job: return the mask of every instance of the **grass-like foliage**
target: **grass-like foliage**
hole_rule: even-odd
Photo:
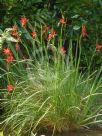
[[[7,126],[12,130],[16,130],[16,129],[21,133],[25,131],[23,130],[32,131],[36,131],[36,130],[44,128],[50,130],[56,131],[56,130],[60,132],[62,131],[66,131],[72,129],[80,128],[82,126],[86,126],[90,124],[91,125],[96,123],[101,122],[101,109],[102,111],[101,101],[99,99],[101,94],[99,90],[101,87],[100,80],[98,83],[97,76],[94,79],[94,75],[90,75],[86,76],[81,73],[79,75],[78,70],[78,69],[73,67],[70,62],[67,64],[60,62],[54,65],[52,65],[45,61],[44,60],[38,61],[34,64],[33,64],[31,60],[26,60],[27,65],[28,65],[24,72],[24,76],[22,80],[17,82],[16,83],[15,89],[12,94],[8,95],[8,93],[6,93],[2,104],[3,104],[5,111],[4,118],[7,118],[2,122],[4,122],[6,127]],[[16,81],[17,75],[16,73],[12,73]]]

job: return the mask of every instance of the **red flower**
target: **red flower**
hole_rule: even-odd
[[[52,34],[49,34],[48,36],[48,40],[51,40],[52,38]]]
[[[101,47],[102,49],[102,44],[101,46],[98,42],[96,45],[96,51],[99,52],[100,52]]]
[[[88,36],[87,31],[87,29],[85,25],[82,25],[81,35],[84,37]]]
[[[56,31],[52,30],[52,32],[51,33],[53,38],[57,35]]]
[[[16,51],[19,51],[20,49],[20,44],[16,43]]]
[[[29,20],[25,17],[21,17],[20,22],[23,28],[24,27],[25,27],[28,21]]]
[[[7,90],[10,94],[14,89],[14,86],[12,84],[8,84],[7,86]]]
[[[65,20],[64,16],[62,15],[61,19],[60,17],[60,22],[62,25],[66,23]]]
[[[9,64],[13,62],[14,58],[12,55],[8,55],[10,56],[7,56],[6,62]]]
[[[16,37],[20,36],[19,35],[17,31],[12,31],[12,36]]]
[[[4,48],[3,51],[4,54],[7,55],[11,55],[12,54],[10,48]]]
[[[44,33],[49,32],[47,31],[51,28],[49,26],[45,25],[43,32]]]
[[[31,34],[33,39],[35,39],[36,35],[37,35],[35,31],[34,30]]]
[[[16,38],[17,41],[19,37],[20,37],[18,32],[17,31],[17,26],[15,24],[12,28],[12,35],[15,39]]]
[[[60,50],[61,54],[65,54],[66,52],[65,48],[63,47],[61,47]]]
[[[56,36],[57,34],[53,29],[52,31],[48,36],[48,40],[50,40]]]

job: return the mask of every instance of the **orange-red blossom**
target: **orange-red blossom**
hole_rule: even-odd
[[[84,37],[88,36],[86,25],[82,25],[81,33],[82,37]]]
[[[48,35],[48,40],[50,40],[54,38],[57,34],[55,30],[51,30],[53,31]]]
[[[8,84],[7,86],[7,90],[10,94],[14,89],[14,86],[12,84]]]
[[[102,48],[102,44],[101,46],[99,43],[96,43],[96,51],[99,52],[100,52],[101,48]]]

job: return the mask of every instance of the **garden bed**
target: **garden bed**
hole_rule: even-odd
[[[44,134],[48,136],[55,134],[55,136],[64,136],[69,135],[73,136],[78,135],[78,136],[85,135],[91,136],[101,135],[102,131],[102,66],[102,20],[101,22],[102,16],[101,12],[102,8],[102,4],[101,0],[89,1],[81,0],[69,2],[70,0],[53,0],[31,0],[33,1],[23,0],[19,2],[16,0],[8,0],[8,2],[3,0],[0,5],[4,7],[5,11],[5,15],[2,14],[2,22],[0,25],[0,110],[2,114],[0,116],[0,124],[5,135],[16,136],[33,136],[33,133],[38,133],[38,135]],[[86,129],[81,129],[82,128],[88,128]]]

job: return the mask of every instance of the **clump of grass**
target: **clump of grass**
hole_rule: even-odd
[[[43,128],[54,131],[58,131],[58,132],[71,130],[80,128],[80,127],[89,125],[97,123],[102,121],[101,118],[102,115],[101,112],[102,109],[101,102],[98,102],[98,99],[101,94],[99,91],[101,87],[101,82],[97,80],[97,75],[95,78],[94,75],[95,73],[91,75],[86,76],[85,77],[83,73],[78,73],[78,69],[72,66],[71,63],[67,64],[60,62],[54,65],[50,64],[46,61],[38,61],[34,64],[31,63],[31,60],[27,60],[28,67],[26,69],[26,76],[24,80],[20,81],[16,84],[15,89],[12,94],[8,95],[8,92],[5,96],[3,104],[5,111],[5,116],[4,114],[5,120],[3,121],[5,124],[5,126],[10,126],[8,127],[12,130],[17,130],[20,134],[26,130],[30,132],[32,129],[32,131],[36,131]]]
[[[12,93],[4,92],[4,99],[2,99],[2,106],[4,107],[5,111],[2,117],[3,119],[2,124],[4,124],[4,128],[6,128],[12,135],[16,130],[18,134],[22,134],[39,131],[39,130],[44,129],[51,130],[54,135],[55,131],[59,132],[72,130],[77,129],[102,122],[102,108],[101,103],[98,99],[100,98],[101,94],[101,80],[102,79],[98,80],[101,70],[101,68],[99,72],[95,72],[91,74],[89,71],[86,73],[79,72],[80,67],[81,53],[81,44],[80,46],[80,52],[78,60],[79,61],[73,60],[72,51],[71,45],[69,49],[69,53],[68,58],[63,51],[61,55],[60,50],[62,43],[61,37],[59,37],[58,50],[59,51],[55,50],[54,54],[54,58],[49,63],[49,56],[46,45],[44,48],[44,54],[38,50],[36,50],[34,46],[34,52],[30,55],[29,51],[25,44],[24,45],[29,57],[28,59],[20,60],[16,53],[14,54],[16,59],[14,64],[12,64],[4,76],[7,75],[8,80],[14,84],[15,84],[15,88]],[[80,42],[80,40],[78,44],[82,43]],[[36,57],[36,52],[38,56]],[[36,44],[33,42],[34,45]]]

